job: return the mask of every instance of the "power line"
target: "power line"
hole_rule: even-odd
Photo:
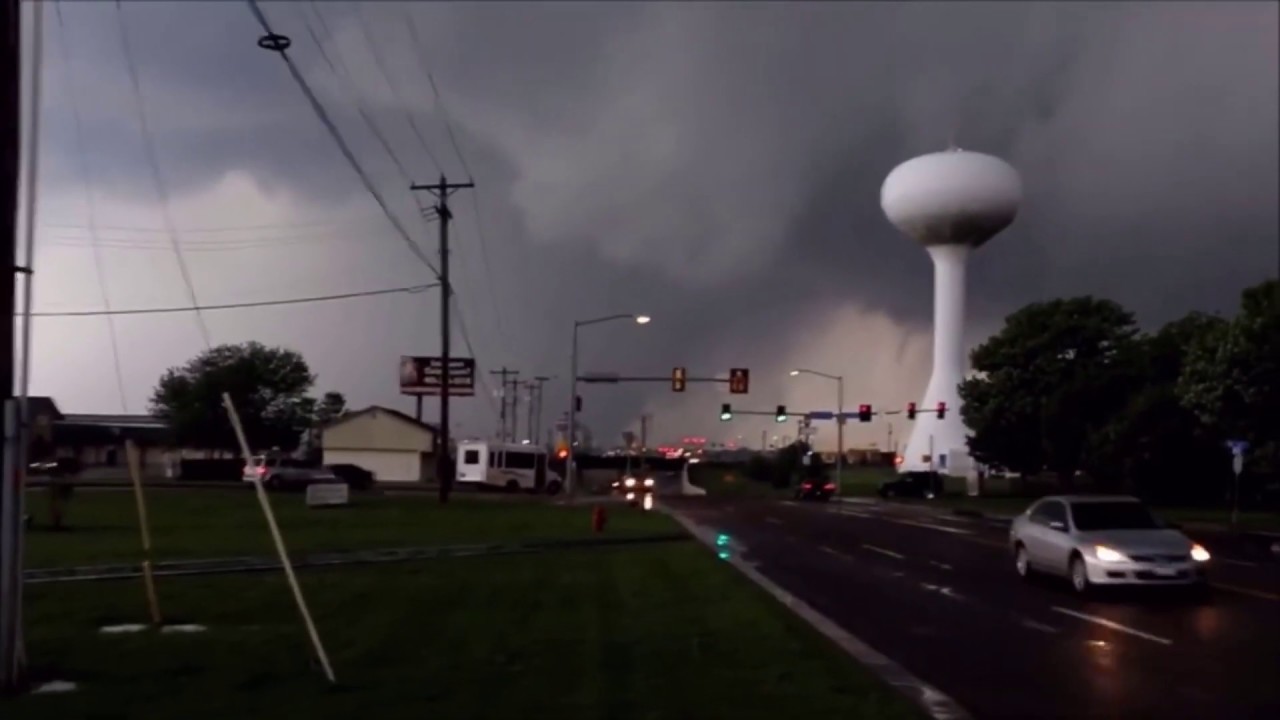
[[[52,312],[31,312],[32,317],[83,317],[179,313],[250,308],[311,303],[377,296],[400,293],[414,294],[439,286],[439,282],[429,284],[358,292],[267,301],[247,302],[213,305],[120,310]]]
[[[212,234],[270,230],[315,229],[349,227],[366,224],[366,220],[371,220],[374,216],[370,215],[360,219],[355,218],[323,222],[273,223],[233,226],[223,226],[187,227],[182,229],[182,234]],[[165,233],[166,229],[144,226],[96,224],[96,229],[103,230],[143,233]],[[38,224],[42,227],[53,229],[83,229],[87,226],[68,223],[51,223],[45,222]]]
[[[360,179],[366,189],[373,197],[411,252],[431,270],[435,276],[439,278],[439,271],[412,239],[407,231],[391,210],[385,200],[359,162],[322,104],[285,49],[278,49],[278,53],[288,69],[290,75],[303,93],[311,108],[338,146],[344,157]],[[248,0],[249,8],[267,36],[275,35],[256,0]]]
[[[432,74],[428,72],[427,76],[434,98],[440,108],[442,117],[445,123],[447,134],[454,150],[464,170],[467,174],[469,179],[473,179],[473,175],[461,151],[454,132],[452,123],[448,112],[444,105],[435,82]]]
[[[176,227],[172,217],[167,185],[160,167],[153,137],[148,123],[138,71],[123,12],[121,0],[116,0],[117,25],[133,91],[133,96],[138,114],[145,153],[159,197],[162,221],[170,239],[184,284],[188,292],[193,307],[200,306],[191,276],[177,236]],[[201,334],[206,346],[212,346],[210,333],[202,315],[197,311],[196,316]]]
[[[88,217],[88,232],[102,304],[107,311],[111,309],[105,269],[102,254],[101,239],[98,233],[96,203],[92,186],[90,165],[85,146],[83,125],[78,88],[68,46],[60,0],[55,5],[58,24],[58,45],[63,65],[66,70],[66,81],[68,86],[74,123],[76,153],[79,160]],[[107,322],[116,382],[122,412],[129,413],[117,330],[114,318],[108,315]]]

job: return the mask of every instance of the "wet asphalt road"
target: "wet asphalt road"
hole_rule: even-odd
[[[681,497],[666,502],[697,522],[731,535],[736,552],[775,582],[964,706],[977,718],[1201,718],[1217,720],[1280,717],[1280,562],[1262,549],[1231,537],[1188,532],[1213,553],[1214,592],[1207,600],[1163,588],[1078,599],[1065,584],[1044,580],[1024,582],[1015,575],[1005,543],[1006,529],[995,522],[951,516],[936,510],[884,504],[832,503],[828,505]]]

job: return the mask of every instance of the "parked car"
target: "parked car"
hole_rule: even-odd
[[[1120,496],[1049,496],[1038,501],[1011,522],[1009,537],[1016,572],[1024,578],[1035,572],[1066,577],[1078,593],[1085,593],[1095,586],[1114,585],[1171,585],[1207,587],[1210,552],[1175,528],[1161,522],[1136,498]]]
[[[894,479],[884,481],[876,491],[882,498],[905,497],[932,499],[942,494],[943,490],[943,478],[937,471],[911,471],[900,474]]]
[[[352,489],[357,490],[367,490],[373,487],[375,479],[374,473],[362,467],[352,464],[332,464],[324,467]]]
[[[242,478],[246,483],[258,479],[268,490],[289,489],[304,489],[308,485],[318,483],[332,483],[341,482],[333,472],[321,467],[311,467],[300,461],[290,458],[262,455],[251,457],[251,463],[245,466]]]

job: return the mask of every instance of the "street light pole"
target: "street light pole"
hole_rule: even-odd
[[[629,314],[617,314],[589,320],[574,321],[571,345],[570,388],[570,400],[568,416],[568,441],[566,463],[566,489],[571,494],[576,494],[577,488],[576,484],[577,476],[575,465],[575,450],[577,403],[578,357],[578,342],[579,328],[583,326],[625,319],[629,319],[641,325],[648,324],[651,318],[647,315]]]
[[[836,407],[837,442],[835,495],[840,495],[842,486],[842,473],[844,457],[843,429],[845,422],[843,414],[843,377],[818,371],[806,369],[794,369],[789,374],[794,377],[803,374],[808,374],[836,381],[838,393]]]

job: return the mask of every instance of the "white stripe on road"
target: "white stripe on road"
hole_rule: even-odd
[[[861,547],[876,552],[898,559],[905,559],[905,556],[892,551],[881,548],[872,545],[864,544]]]
[[[948,565],[948,564],[936,561],[930,560],[930,564],[945,570],[952,570],[952,566]]]
[[[1212,558],[1218,561],[1241,566],[1250,567],[1254,567],[1257,565],[1252,562],[1220,557]]]
[[[1112,629],[1165,645],[1173,645],[1171,640],[1146,633],[1103,618],[1055,606],[1051,610]]]
[[[784,523],[778,519],[771,516],[766,516],[764,521],[774,524],[781,525]]]
[[[839,512],[842,514],[857,517],[864,519],[872,519],[876,516],[869,514],[848,509],[844,509]]]
[[[1058,632],[1056,628],[1030,619],[1023,618],[1021,624],[1025,627],[1051,634],[1055,634]]]
[[[968,535],[972,534],[971,531],[962,529],[949,527],[927,523],[916,522],[907,520],[884,518],[893,522],[906,525],[937,530],[955,534]]]

